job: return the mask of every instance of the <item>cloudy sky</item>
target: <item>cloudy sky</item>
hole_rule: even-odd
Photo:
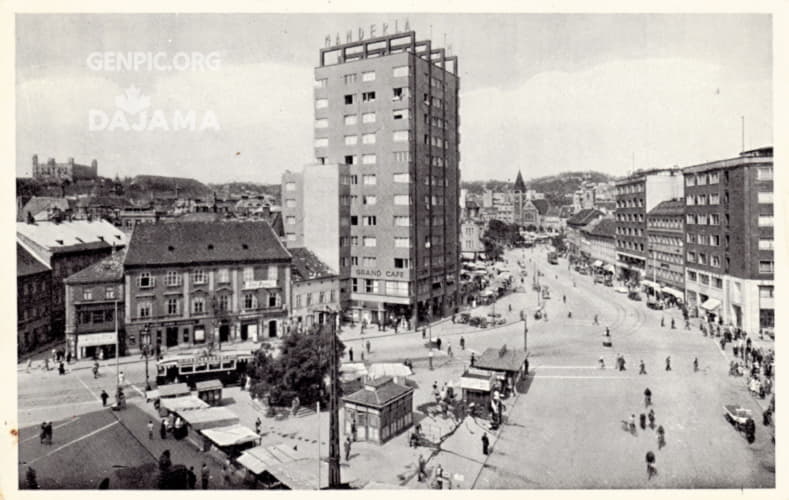
[[[769,15],[571,15],[557,14],[489,15],[350,15],[17,15],[16,29],[17,176],[29,175],[32,155],[86,163],[96,157],[101,176],[153,174],[193,177],[205,182],[233,181],[279,182],[281,172],[312,161],[312,72],[326,35],[368,26],[408,22],[419,38],[431,38],[458,56],[461,75],[462,174],[465,179],[512,179],[520,168],[527,179],[572,170],[596,170],[620,176],[635,168],[679,166],[737,155],[741,144],[741,116],[745,116],[745,147],[752,148],[772,144],[772,21]],[[127,53],[166,54],[160,66],[185,63],[174,54],[199,54],[215,63],[203,72],[196,65],[182,71],[118,70],[101,54]],[[152,130],[136,130],[138,121]]]

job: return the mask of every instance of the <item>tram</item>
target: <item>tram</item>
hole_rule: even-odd
[[[157,375],[156,380],[158,385],[171,384],[177,381],[186,383],[193,387],[197,382],[214,379],[221,380],[223,384],[228,385],[237,384],[242,374],[246,372],[247,365],[253,360],[254,355],[248,351],[241,352],[224,351],[208,354],[180,354],[165,356],[157,362]]]

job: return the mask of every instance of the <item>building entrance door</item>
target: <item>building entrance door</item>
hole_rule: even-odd
[[[166,347],[174,346],[178,344],[178,327],[167,327],[166,330]]]
[[[220,342],[226,342],[229,340],[230,330],[230,325],[228,324],[222,324],[219,328],[219,332]]]
[[[277,326],[276,321],[269,321],[268,326],[268,333],[269,337],[273,337],[272,338],[277,336]]]

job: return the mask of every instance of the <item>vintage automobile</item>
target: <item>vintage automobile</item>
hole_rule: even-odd
[[[640,301],[642,300],[641,296],[638,291],[632,290],[628,293],[628,298],[631,300],[636,301]]]
[[[755,423],[752,417],[752,412],[749,410],[738,405],[725,405],[724,407],[726,420],[730,423],[740,432],[744,432],[749,443],[753,443],[755,439]]]

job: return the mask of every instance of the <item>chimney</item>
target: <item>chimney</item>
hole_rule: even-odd
[[[69,156],[68,161],[69,166],[73,167],[74,163],[74,158]]]
[[[32,164],[34,168],[34,172],[38,165],[38,158],[37,154],[32,156]]]

